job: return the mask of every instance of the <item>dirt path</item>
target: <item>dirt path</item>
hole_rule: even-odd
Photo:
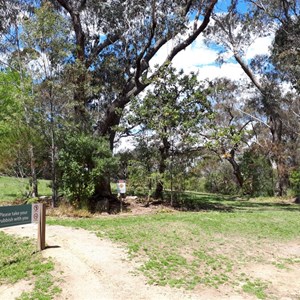
[[[155,300],[166,299],[178,300],[191,299],[237,299],[256,299],[246,295],[240,295],[233,291],[220,291],[208,288],[194,293],[166,287],[151,286],[146,284],[146,280],[143,276],[134,274],[137,266],[132,262],[128,260],[126,250],[108,240],[100,239],[94,234],[84,230],[64,227],[60,226],[47,226],[46,233],[46,242],[49,247],[43,251],[43,255],[54,259],[56,267],[56,272],[62,281],[59,285],[62,289],[62,293],[56,299],[89,300],[96,300],[100,299],[111,300],[134,300],[151,299]],[[26,281],[22,281],[13,286],[0,286],[0,300],[6,300],[14,299],[22,293],[21,292],[33,288]],[[6,228],[1,230],[7,233],[36,238],[36,229],[33,224],[27,226]]]

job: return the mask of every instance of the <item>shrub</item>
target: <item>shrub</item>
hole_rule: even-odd
[[[300,170],[295,170],[293,171],[292,171],[289,178],[292,191],[295,197],[300,195]]]
[[[210,171],[206,178],[205,186],[205,190],[209,192],[215,193],[228,194],[234,194],[238,192],[238,187],[236,181],[236,179],[233,173],[232,168],[229,164],[228,162],[223,162],[216,166],[215,165],[215,169]]]
[[[68,136],[65,141],[64,148],[59,153],[59,160],[58,165],[61,172],[61,187],[68,200],[74,205],[80,208],[87,203],[88,198],[91,197],[94,192],[97,181],[104,177],[109,175],[116,167],[116,159],[113,158],[107,141],[103,139],[97,139],[88,135],[80,134]]]
[[[243,189],[244,193],[248,194],[252,196],[273,196],[274,194],[273,170],[270,161],[263,155],[254,150],[250,150],[245,152],[242,158],[241,167],[242,172],[244,177],[244,184]]]

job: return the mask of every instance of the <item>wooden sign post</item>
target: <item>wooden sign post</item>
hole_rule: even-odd
[[[38,235],[37,240],[38,250],[41,251],[45,249],[46,245],[45,241],[46,233],[46,205],[44,204],[39,204],[39,214],[38,231]]]
[[[46,208],[45,204],[38,203],[38,204],[27,205],[11,206],[4,206],[0,207],[0,228],[14,226],[16,226],[33,223],[37,223],[38,225],[37,247],[39,251],[44,250],[45,248],[45,232],[46,226],[45,228],[46,218]]]

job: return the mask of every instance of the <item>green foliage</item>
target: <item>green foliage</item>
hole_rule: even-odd
[[[274,187],[273,176],[273,170],[269,160],[265,156],[261,154],[256,151],[249,150],[244,153],[241,162],[241,170],[244,176],[244,182],[243,189],[244,193],[248,194],[252,196],[273,196],[274,194],[273,185]]]
[[[20,77],[18,73],[8,70],[4,72],[0,72],[0,170],[4,170],[9,169],[16,159],[16,153],[18,152],[20,142],[20,136],[23,126],[22,121],[24,117],[24,112],[22,106],[22,101],[20,101],[19,97],[21,93],[20,88]]]
[[[205,184],[206,180],[204,177],[188,176],[185,179],[185,189],[188,191],[205,192]]]
[[[31,176],[30,163],[30,159],[29,148],[33,148],[36,171],[42,169],[44,164],[44,144],[41,136],[37,132],[37,117],[38,113],[34,103],[32,78],[28,75],[24,69],[18,72],[6,69],[0,73],[0,160],[0,171],[8,175],[17,175],[23,177]]]
[[[191,73],[187,75],[182,71],[177,71],[172,65],[168,65],[161,73],[161,76],[153,82],[153,89],[148,91],[145,97],[141,99],[137,98],[132,101],[132,107],[127,120],[130,125],[133,124],[140,127],[138,139],[141,139],[142,133],[147,147],[153,149],[156,154],[157,161],[153,161],[154,156],[148,160],[148,166],[146,169],[147,177],[154,174],[159,174],[155,179],[157,184],[155,193],[155,197],[159,198],[163,198],[162,192],[165,184],[170,188],[182,189],[184,186],[185,171],[187,156],[183,160],[181,157],[176,160],[177,153],[188,153],[191,148],[196,146],[199,136],[199,132],[203,128],[206,118],[211,114],[210,105],[206,97],[206,92],[203,83],[199,82],[195,73]],[[152,162],[152,166],[149,166],[149,162]]]
[[[61,187],[65,194],[72,204],[81,207],[87,203],[87,199],[91,197],[95,190],[95,186],[99,180],[105,176],[110,176],[116,168],[118,162],[113,157],[106,140],[102,139],[97,139],[89,135],[77,134],[75,135],[70,135],[66,137],[64,148],[60,151],[58,164],[62,174],[61,179]]]
[[[66,18],[59,14],[51,3],[50,1],[44,1],[40,8],[35,8],[34,13],[31,18],[24,19],[23,24],[23,29],[21,37],[25,47],[23,55],[33,60],[41,59],[45,59],[41,57],[44,53],[51,63],[50,69],[48,70],[43,63],[39,69],[34,71],[45,73],[41,76],[50,76],[47,72],[58,65],[63,63],[65,58],[69,55],[71,55],[70,32],[70,25]]]
[[[299,91],[300,87],[299,75],[299,63],[300,65],[299,55],[298,51],[294,51],[300,46],[299,36],[300,32],[300,22],[299,17],[292,20],[294,21],[289,20],[281,25],[277,30],[275,34],[275,38],[273,43],[272,54],[272,61],[277,68],[283,73],[284,77],[289,79],[293,84],[295,88]],[[289,3],[287,2],[288,5],[292,5],[292,1]]]
[[[216,164],[214,169],[213,169],[207,174],[206,179],[205,186],[205,190],[212,193],[218,193],[230,195],[235,194],[239,191],[238,190],[237,185],[235,180],[236,180],[233,174],[232,168],[229,164],[228,162],[224,161],[217,165]]]
[[[248,279],[245,281],[247,281],[243,286],[242,288],[244,292],[254,295],[259,299],[266,299],[267,296],[265,290],[267,289],[268,285],[264,282],[258,279],[253,281],[252,281]]]
[[[143,193],[148,190],[150,181],[151,181],[150,175],[146,168],[145,167],[142,161],[132,160],[130,160],[129,163],[128,170],[128,174],[130,179],[129,183],[130,185],[130,189],[134,195],[135,194],[137,193],[137,188],[141,192],[143,189]]]
[[[157,179],[158,175],[155,168],[158,156],[157,149],[147,144],[147,142],[142,136],[138,141],[134,150],[130,152],[124,153],[119,153],[121,168],[122,168],[120,178],[128,178],[128,186],[129,192],[136,195],[141,194],[146,195],[150,193]]]
[[[146,130],[153,130],[153,136],[161,142],[165,137],[169,143],[176,137],[176,142],[187,143],[195,142],[195,138],[194,134],[198,132],[201,124],[205,121],[203,120],[210,115],[210,106],[207,100],[203,85],[197,79],[197,74],[193,73],[188,75],[184,74],[182,70],[178,72],[173,66],[169,66],[164,71],[160,78],[155,81],[153,90],[148,92],[144,99],[134,99],[132,111],[137,115],[129,116],[129,121],[139,124]]]
[[[295,170],[291,172],[289,180],[290,180],[291,187],[292,191],[294,194],[294,196],[299,196],[300,194],[300,170]]]

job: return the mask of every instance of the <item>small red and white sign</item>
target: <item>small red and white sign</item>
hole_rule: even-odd
[[[40,204],[32,204],[32,223],[38,223],[40,219]]]
[[[127,193],[126,192],[126,181],[124,180],[119,180],[117,184],[118,193],[123,194]]]

